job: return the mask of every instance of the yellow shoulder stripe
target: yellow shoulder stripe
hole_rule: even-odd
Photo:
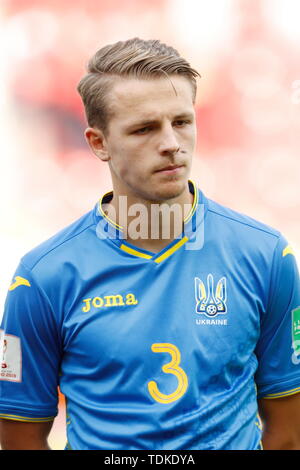
[[[31,286],[30,282],[26,279],[20,276],[15,276],[15,281],[10,285],[9,290],[10,291],[11,291],[22,285],[30,287]]]

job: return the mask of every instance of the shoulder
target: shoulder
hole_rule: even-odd
[[[281,237],[281,233],[276,229],[243,213],[233,210],[210,199],[206,198],[207,204],[207,211],[212,218],[213,218],[215,222],[223,226],[227,226],[237,231],[267,238],[277,240]]]
[[[24,255],[21,260],[22,264],[28,269],[33,272],[43,266],[47,266],[59,263],[64,259],[76,257],[76,252],[86,241],[89,236],[89,230],[95,226],[94,210],[92,210],[58,232],[50,238],[37,246]]]
[[[274,257],[281,257],[283,252],[288,246],[288,242],[284,236],[279,230],[240,212],[234,210],[204,197],[204,203],[206,206],[206,212],[204,224],[204,237],[206,241],[210,240],[212,246],[218,246],[227,254],[232,257],[245,260],[250,263],[259,265],[262,269],[266,270],[273,265]]]
[[[34,315],[36,321],[44,321],[45,316],[54,319],[55,325],[60,315],[64,310],[61,306],[67,307],[68,298],[72,301],[74,297],[72,293],[80,288],[84,274],[88,269],[90,257],[87,253],[90,246],[93,250],[95,237],[96,222],[94,209],[92,210],[33,249],[23,256],[15,272],[14,279],[9,289],[6,311],[16,312],[22,309],[25,315],[26,308],[29,316]],[[28,287],[19,289],[19,285]],[[89,260],[85,261],[88,256]]]

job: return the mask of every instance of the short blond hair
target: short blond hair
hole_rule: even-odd
[[[107,102],[106,97],[114,81],[118,77],[131,77],[144,79],[174,75],[180,75],[186,77],[190,82],[192,86],[194,101],[196,94],[197,87],[196,78],[201,76],[184,58],[183,59],[175,49],[166,45],[158,40],[143,40],[138,38],[134,38],[126,41],[121,41],[104,47],[98,50],[91,58],[88,63],[87,69],[87,73],[79,82],[77,89],[82,99],[84,105],[87,120],[90,127],[96,127],[106,132],[108,128],[108,124],[111,113]]]

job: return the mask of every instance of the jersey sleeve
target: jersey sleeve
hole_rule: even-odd
[[[260,337],[256,349],[256,354],[258,361],[258,367],[256,375],[257,394],[258,398],[265,398],[269,399],[287,396],[300,392],[300,289],[299,274],[295,256],[292,248],[282,235],[278,242],[274,253],[267,311],[262,315]]]
[[[0,418],[22,421],[35,422],[49,421],[54,419],[58,412],[58,383],[60,359],[60,341],[54,313],[47,296],[38,284],[30,270],[21,262],[16,272],[8,291],[0,331],[0,357],[1,365],[0,388]]]

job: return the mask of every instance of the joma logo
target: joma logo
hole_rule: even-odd
[[[97,308],[108,307],[114,307],[130,305],[135,305],[139,302],[131,292],[124,297],[120,294],[116,295],[109,295],[101,297],[97,297],[89,298],[83,300],[84,305],[82,308],[82,312],[89,312],[91,309],[91,307]]]

